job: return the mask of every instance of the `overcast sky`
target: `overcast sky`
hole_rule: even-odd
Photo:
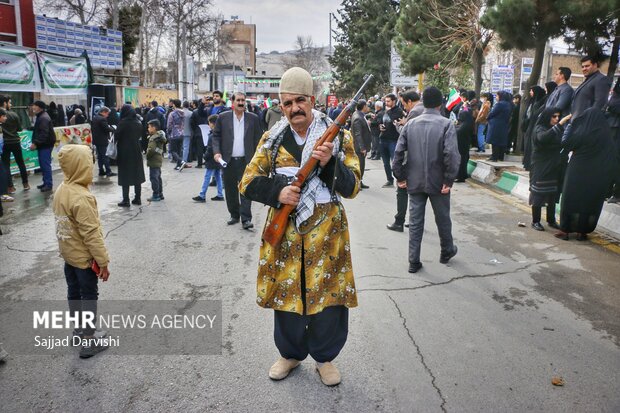
[[[318,46],[327,46],[329,42],[329,12],[336,12],[341,0],[306,0],[302,1],[286,0],[214,0],[215,7],[222,13],[225,19],[235,16],[247,23],[256,24],[257,47],[259,53],[275,50],[280,51],[292,50],[297,35],[312,36],[314,43]]]

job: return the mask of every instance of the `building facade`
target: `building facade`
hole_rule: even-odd
[[[252,24],[246,24],[241,20],[231,20],[222,22],[221,30],[222,40],[226,43],[226,47],[221,50],[218,62],[221,65],[232,65],[241,67],[252,75],[256,73],[256,25]]]

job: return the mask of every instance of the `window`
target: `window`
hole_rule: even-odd
[[[0,0],[0,4],[13,4],[13,0]]]

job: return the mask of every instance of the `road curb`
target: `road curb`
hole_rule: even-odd
[[[468,165],[468,171],[470,171],[471,178],[477,181],[491,186],[501,191],[509,194],[523,201],[528,201],[529,197],[529,178],[519,174],[508,171],[504,171],[486,163],[469,160]],[[603,210],[599,219],[597,229],[614,237],[620,239],[620,205],[604,203]],[[560,211],[559,204],[556,211]]]

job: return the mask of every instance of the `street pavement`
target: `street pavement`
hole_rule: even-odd
[[[557,240],[550,231],[538,232],[531,229],[529,214],[515,200],[470,183],[455,184],[452,195],[453,234],[460,253],[446,266],[439,263],[439,240],[429,204],[422,250],[423,270],[416,274],[408,274],[407,235],[386,230],[395,212],[395,190],[380,188],[386,179],[380,161],[369,161],[365,181],[371,188],[344,202],[350,224],[351,246],[360,306],[350,311],[349,341],[336,361],[344,381],[334,389],[323,386],[309,358],[284,381],[272,382],[266,372],[278,356],[273,340],[273,314],[255,305],[255,281],[260,234],[268,208],[253,204],[255,231],[225,225],[228,216],[224,202],[193,203],[190,198],[198,194],[204,169],[172,170],[172,164],[164,163],[164,202],[149,204],[150,184],[143,184],[143,207],[117,208],[121,192],[115,181],[96,178],[92,190],[96,194],[111,260],[109,282],[100,284],[100,299],[192,300],[218,299],[223,301],[223,335],[221,356],[119,356],[104,353],[83,361],[75,355],[37,356],[11,355],[0,367],[0,410],[7,412],[38,411],[229,412],[620,412],[620,256],[596,243]],[[13,300],[62,300],[67,295],[62,261],[58,256],[50,198],[34,190],[24,194],[19,187],[15,203],[4,203],[6,215],[0,221],[0,312]],[[552,386],[552,377],[563,377],[565,386]],[[215,187],[208,188],[207,199],[215,195]]]

